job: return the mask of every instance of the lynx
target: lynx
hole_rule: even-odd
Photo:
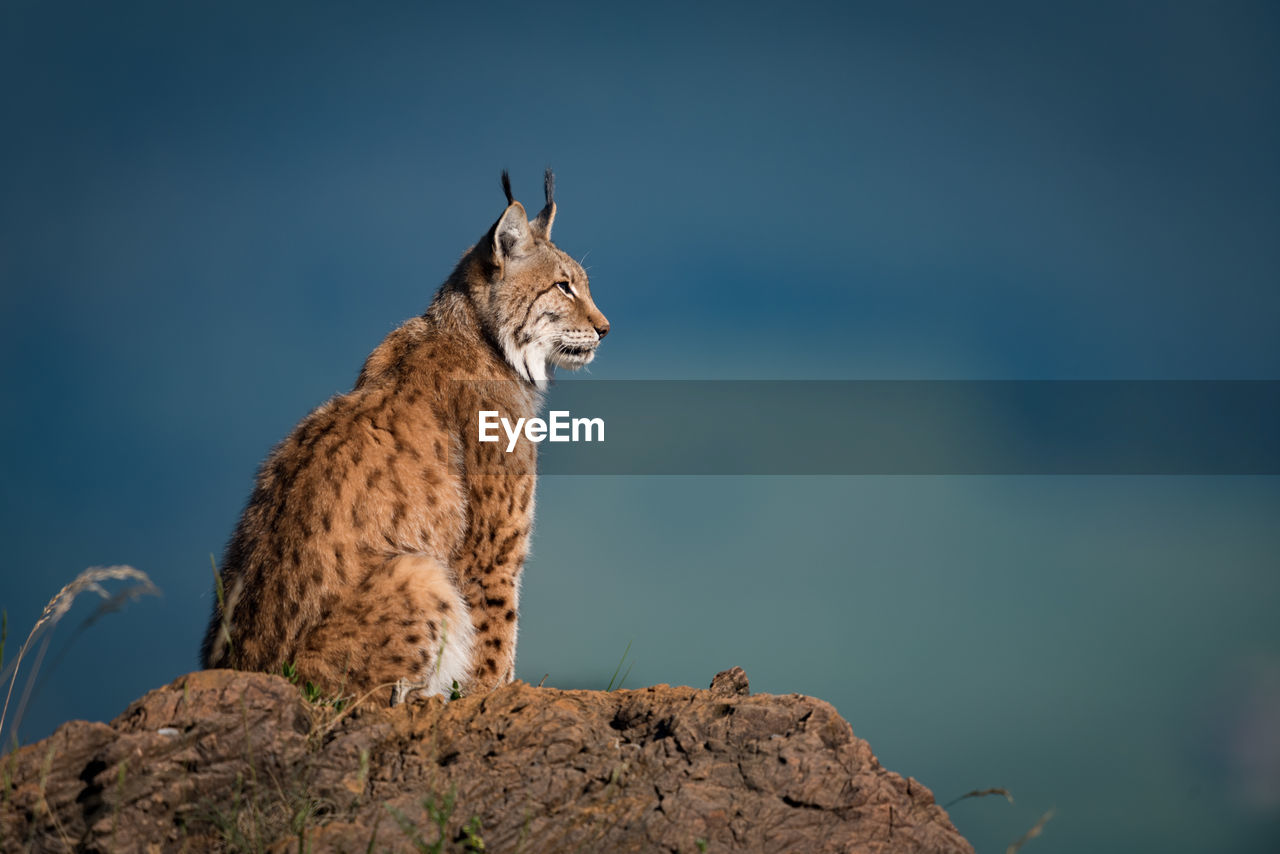
[[[546,171],[544,208],[531,222],[502,172],[507,207],[479,242],[465,252],[424,313],[397,328],[369,356],[352,391],[332,398],[305,417],[267,458],[223,559],[218,596],[202,648],[202,665],[278,672],[287,663],[326,693],[357,692],[394,685],[393,703],[417,695],[449,692],[456,682],[465,693],[485,692],[514,679],[520,584],[534,513],[536,446],[524,441],[513,451],[477,439],[477,412],[490,409],[514,419],[535,416],[555,367],[574,370],[591,362],[610,324],[594,303],[584,268],[550,241],[556,210],[553,173]]]

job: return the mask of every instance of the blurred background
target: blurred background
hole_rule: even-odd
[[[0,7],[0,447],[0,604],[9,614],[8,659],[51,596],[85,566],[131,563],[164,589],[72,636],[94,605],[82,600],[54,637],[18,736],[37,740],[68,718],[111,719],[140,694],[193,669],[211,602],[210,553],[220,554],[264,455],[308,409],[353,383],[364,356],[396,325],[422,310],[457,258],[503,210],[498,171],[510,168],[517,196],[536,208],[544,165],[559,174],[557,243],[584,261],[613,331],[590,370],[595,379],[1280,379],[1280,15],[1273,4],[1105,2],[1030,9],[1029,4],[578,4],[80,3],[10,0]],[[1055,817],[1025,851],[1273,852],[1280,843],[1280,482],[1268,477],[562,477],[541,479],[534,549],[525,574],[519,676],[561,687],[605,688],[629,643],[627,688],[662,682],[704,687],[718,669],[744,666],[756,691],[812,694],[832,702],[889,768],[921,780],[943,803],[976,787],[1007,786],[1017,800],[971,799],[952,806],[953,821],[980,851],[1001,851],[1052,807]]]

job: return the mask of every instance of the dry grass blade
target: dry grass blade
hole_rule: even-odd
[[[1006,854],[1014,854],[1028,841],[1040,835],[1044,827],[1053,816],[1056,810],[1050,809],[1025,833],[1017,840],[1010,845],[1006,850]]]
[[[111,597],[101,582],[116,580],[128,580],[138,582],[147,592],[158,591],[146,574],[132,567],[122,566],[92,567],[81,572],[75,579],[58,591],[45,607],[10,665],[12,672],[3,707],[0,711],[0,732],[2,732],[22,659],[32,644],[41,634],[50,630],[65,616],[80,593],[92,592],[110,601]]]
[[[74,646],[78,638],[104,616],[120,611],[126,604],[146,595],[161,596],[161,591],[149,581],[131,585],[117,592],[99,604],[90,615],[80,622],[63,643],[60,651],[46,667],[42,665],[52,634],[45,631],[44,636],[15,711],[15,720],[20,721],[29,701],[56,671],[67,654]]]
[[[1014,804],[1014,799],[1010,791],[1005,788],[999,787],[995,787],[981,790],[973,790],[962,795],[950,801],[943,805],[943,809],[948,809],[953,805],[965,799],[1000,795],[1004,797],[1010,804]]]
[[[146,595],[161,596],[161,591],[149,582],[131,585],[117,592],[99,604],[90,615],[83,619],[70,634],[59,653],[44,670],[41,676],[41,683],[57,668],[78,637],[90,628],[104,616],[121,611],[126,604]]]
[[[233,615],[243,588],[243,579],[238,579],[229,595],[225,589],[222,576],[218,569],[214,555],[210,553],[210,560],[215,583],[215,592],[219,622],[218,642],[209,649],[207,666],[213,667],[220,666],[231,667],[234,659],[234,645],[231,627]]]
[[[362,705],[379,692],[397,688],[398,682],[390,682],[375,686],[359,697],[355,698],[339,710],[317,730],[316,734],[323,736],[328,734],[356,709]]]

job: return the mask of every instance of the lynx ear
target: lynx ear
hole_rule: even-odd
[[[554,174],[548,166],[544,178],[544,186],[546,203],[532,224],[532,228],[544,239],[549,240],[556,213],[556,206],[554,200]]]
[[[533,249],[533,238],[525,210],[521,203],[513,201],[508,206],[493,228],[492,248],[493,258],[500,263],[506,260],[527,254]]]

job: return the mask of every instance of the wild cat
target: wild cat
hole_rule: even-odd
[[[220,590],[202,648],[202,665],[279,672],[286,662],[327,693],[354,692],[395,683],[394,701],[412,692],[443,693],[456,683],[467,693],[487,691],[514,678],[520,581],[534,514],[536,447],[524,441],[509,453],[504,444],[478,442],[478,411],[495,409],[510,419],[535,416],[554,367],[576,369],[591,362],[610,324],[593,302],[584,268],[550,241],[556,213],[553,173],[546,170],[544,207],[532,222],[511,191],[508,174],[501,174],[508,205],[482,239],[466,252],[424,313],[393,331],[369,356],[352,391],[332,398],[305,417],[262,464],[251,496],[224,555]]]

